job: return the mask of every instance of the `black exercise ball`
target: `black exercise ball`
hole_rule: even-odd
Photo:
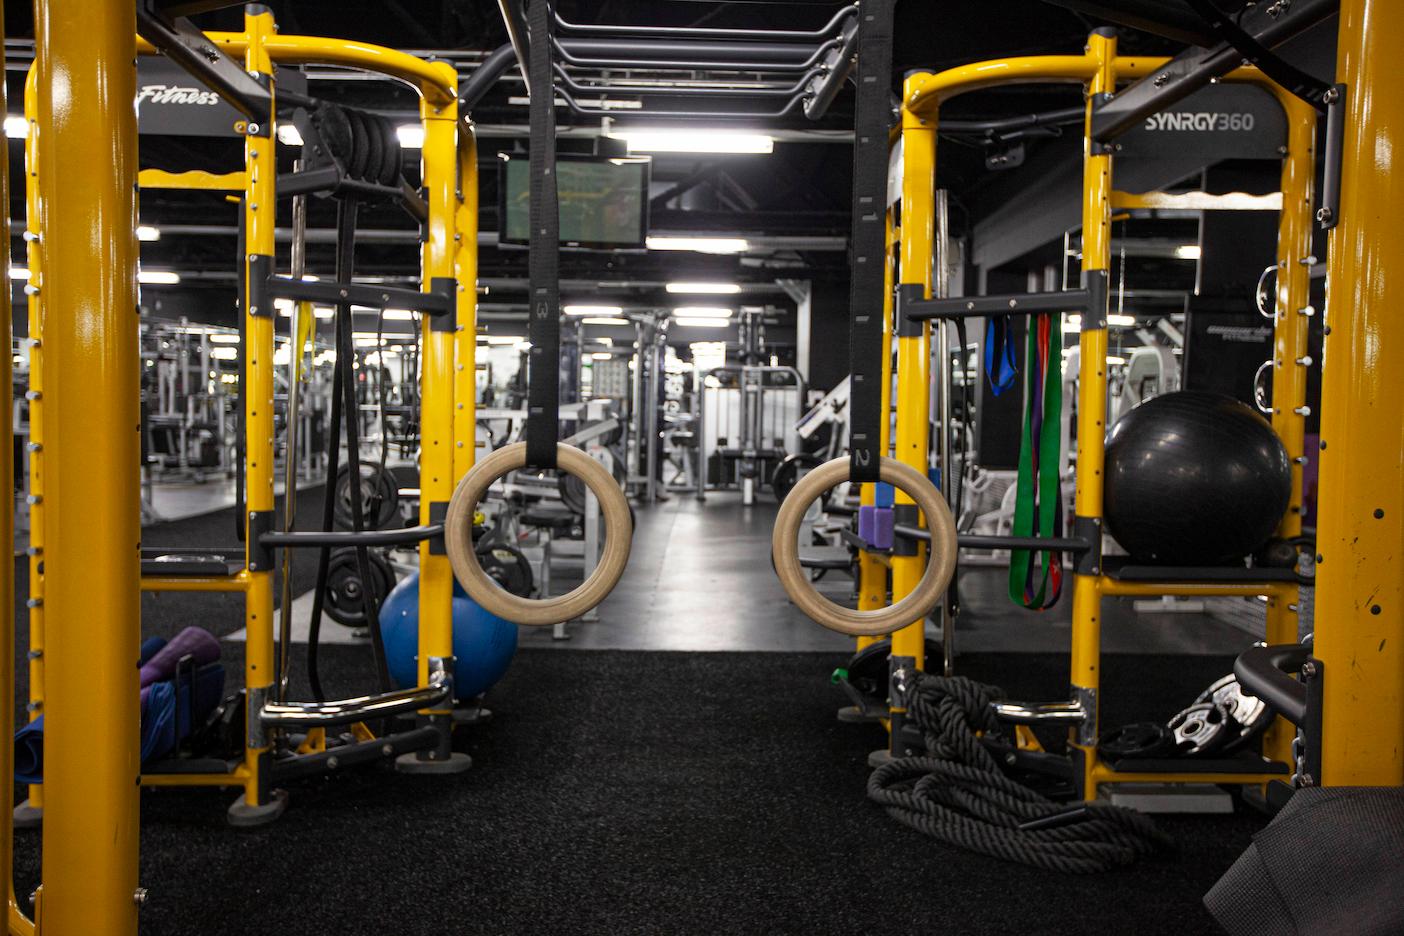
[[[1133,408],[1112,427],[1106,442],[1104,513],[1108,531],[1136,560],[1189,566],[1225,564],[1240,560],[1262,546],[1272,535],[1289,504],[1291,489],[1290,461],[1284,447],[1269,423],[1250,407],[1233,398],[1211,393],[1186,391],[1157,396]]]

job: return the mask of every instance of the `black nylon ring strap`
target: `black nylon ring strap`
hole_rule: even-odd
[[[850,295],[850,474],[853,482],[879,481],[881,427],[888,414],[882,412],[882,357],[885,352],[882,323],[885,301],[886,227],[893,26],[894,0],[859,0],[859,21],[851,244],[852,268]]]
[[[530,200],[529,275],[530,311],[529,328],[528,413],[525,430],[528,466],[540,469],[555,468],[559,420],[559,356],[560,338],[558,190],[555,169],[556,133],[552,76],[551,15],[549,0],[531,0],[527,22],[530,33],[529,72],[531,87],[536,91],[530,97]]]

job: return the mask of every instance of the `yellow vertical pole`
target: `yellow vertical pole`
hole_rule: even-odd
[[[901,114],[903,153],[900,283],[919,287],[923,298],[930,298],[933,284],[933,239],[935,212],[935,174],[936,140],[935,116],[921,119],[904,108]],[[896,459],[927,475],[929,440],[930,331],[928,323],[898,322],[895,330],[897,349],[897,412],[894,453]],[[892,555],[892,593],[894,603],[913,591],[923,574],[926,560],[926,544],[918,542],[912,555]],[[925,619],[911,623],[892,634],[891,657],[912,659],[917,670],[924,670]],[[896,745],[900,718],[906,711],[899,703],[892,706],[892,743]],[[926,76],[914,73],[906,78],[902,99],[907,100],[915,82]],[[914,505],[914,501],[899,489],[893,502],[897,508]]]
[[[881,405],[882,420],[879,431],[879,451],[886,457],[891,443],[891,409],[892,362],[891,353],[893,302],[895,267],[896,228],[893,223],[893,212],[889,209],[886,216],[886,238],[887,250],[885,259],[883,334]],[[875,610],[885,606],[887,599],[888,571],[886,565],[868,551],[859,551],[858,610]],[[876,484],[868,483],[861,486],[860,503],[870,507],[876,503]],[[860,636],[856,640],[856,648],[859,652],[879,639],[875,637]]]
[[[1078,518],[1095,521],[1099,529],[1102,515],[1107,399],[1105,308],[1083,316],[1080,343],[1075,513]],[[1112,163],[1110,155],[1093,151],[1090,133],[1093,102],[1097,96],[1115,92],[1116,36],[1111,29],[1098,29],[1090,35],[1087,50],[1098,64],[1088,89],[1083,185],[1083,280],[1090,285],[1095,279],[1106,277],[1110,267],[1110,206]],[[1091,778],[1098,727],[1098,695],[1100,684],[1100,661],[1101,595],[1096,570],[1089,574],[1074,574],[1070,680],[1074,694],[1087,710],[1087,721],[1071,732],[1070,744],[1081,753],[1084,797],[1095,798],[1095,786]]]
[[[44,321],[42,295],[43,274],[40,235],[43,228],[39,183],[37,116],[38,112],[37,63],[27,73],[24,92],[24,111],[29,131],[25,144],[27,227],[26,231],[27,253],[30,276],[27,287],[29,353],[28,415],[29,419],[28,464],[29,486],[29,544],[28,549],[29,581],[28,616],[29,630],[28,676],[29,720],[33,721],[42,715],[44,695],[44,644],[43,507],[45,458],[43,450]],[[29,784],[27,800],[15,812],[31,825],[43,814],[43,784]]]
[[[454,438],[453,480],[455,484],[473,465],[475,458],[476,423],[476,336],[479,186],[476,139],[471,126],[465,121],[459,124],[458,155],[458,194],[455,229],[456,323],[455,339]]]
[[[455,482],[455,355],[460,338],[452,318],[426,316],[422,319],[420,511],[421,523],[443,522]],[[424,98],[420,105],[425,134],[422,156],[422,170],[429,217],[422,252],[422,284],[425,291],[443,291],[455,297],[455,312],[461,301],[455,264],[462,246],[454,241],[458,209],[459,151],[456,101]],[[427,685],[431,661],[452,661],[453,655],[451,605],[454,578],[447,556],[432,541],[420,544],[418,684]],[[421,717],[444,727],[443,741],[437,748],[403,756],[399,762],[405,769],[454,771],[465,769],[472,763],[466,755],[452,753],[448,747],[453,703],[452,699],[421,713]],[[448,63],[435,63],[451,87],[457,75]]]
[[[1397,225],[1404,208],[1404,168],[1396,158],[1404,153],[1404,74],[1397,65],[1397,40],[1404,31],[1404,5],[1376,0],[1343,0],[1339,20],[1337,78],[1345,87],[1344,140],[1338,226],[1330,233],[1323,373],[1315,653],[1323,664],[1322,784],[1331,785],[1404,785],[1404,568],[1399,561],[1404,535],[1404,463],[1404,400],[1399,391],[1399,374],[1404,371],[1404,335],[1398,310],[1404,303],[1404,242]]]
[[[139,730],[137,662],[140,625],[139,558],[140,524],[136,211],[135,7],[124,0],[92,0],[82,3],[37,0],[35,14],[39,96],[37,129],[42,191],[45,306],[61,316],[47,336],[45,397],[47,462],[45,527],[46,673],[45,773],[47,806],[43,830],[42,885],[43,921],[49,932],[63,936],[134,936],[137,929]]]
[[[275,508],[274,433],[275,309],[258,307],[256,298],[264,292],[255,280],[272,272],[274,266],[276,209],[276,127],[261,128],[267,135],[248,134],[245,144],[246,189],[243,203],[246,255],[244,262],[246,307],[242,310],[245,330],[245,375],[242,404],[245,409],[246,542],[249,582],[245,597],[246,634],[245,665],[251,717],[257,717],[257,695],[270,691],[274,680],[274,609],[273,564],[255,569],[260,514],[270,519]],[[269,746],[265,743],[246,747],[247,778],[243,800],[235,806],[256,815],[262,811],[280,809],[267,781]],[[251,7],[245,18],[245,68],[254,75],[271,76],[273,67],[264,43],[276,33],[272,14],[264,7]]]
[[[1292,501],[1277,530],[1277,536],[1287,540],[1301,535],[1307,385],[1309,317],[1304,313],[1309,303],[1317,111],[1300,99],[1284,92],[1277,94],[1288,119],[1288,141],[1281,174],[1282,208],[1279,219],[1274,336],[1272,424],[1292,461]],[[1268,596],[1266,637],[1269,644],[1294,643],[1298,638],[1298,588],[1288,594]],[[1297,729],[1278,717],[1263,735],[1263,754],[1278,762],[1291,763],[1291,744]]]
[[[14,501],[12,495],[0,499],[0,556],[5,557],[5,566],[0,576],[0,608],[6,609],[0,619],[0,646],[12,649],[15,645],[15,618],[12,612],[15,598],[15,582],[13,573],[14,537]],[[6,282],[0,293],[0,321],[5,325],[7,348],[0,361],[0,412],[12,412],[13,361],[8,347],[13,341],[13,314],[10,283]],[[0,879],[5,882],[6,922],[21,917],[15,895],[13,880],[13,816],[6,814],[0,817]],[[4,713],[4,725],[11,726],[15,721],[14,707],[16,670],[11,656],[0,663],[0,712]],[[9,743],[0,746],[0,788],[6,805],[13,801],[13,746]],[[0,219],[0,268],[8,271],[10,263],[10,228],[8,216]],[[13,458],[0,458],[0,490],[14,490]],[[9,205],[10,183],[8,159],[0,168],[0,205]],[[12,451],[14,443],[13,421],[6,419],[0,430],[0,439],[6,452]],[[7,92],[0,85],[0,111],[7,112]],[[0,46],[0,73],[4,73],[5,55]],[[26,98],[30,83],[26,80]]]

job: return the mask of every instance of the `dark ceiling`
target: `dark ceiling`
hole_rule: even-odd
[[[705,179],[681,197],[653,204],[652,230],[825,238],[826,249],[788,248],[740,257],[668,252],[566,252],[561,276],[600,302],[594,283],[644,283],[610,298],[611,303],[665,303],[657,284],[681,278],[723,279],[754,285],[755,301],[789,307],[776,279],[846,280],[848,259],[841,241],[849,235],[851,144],[812,139],[778,142],[772,155],[737,156],[662,155],[654,159],[655,192],[681,180]],[[905,0],[899,4],[893,72],[943,68],[987,58],[1043,52],[1076,53],[1100,21],[1038,0]],[[343,0],[311,3],[274,0],[270,4],[282,32],[350,38],[445,56],[467,75],[483,54],[507,41],[495,0]],[[235,208],[217,198],[150,191],[142,196],[141,222],[158,226],[197,225],[225,232],[164,237],[141,248],[145,266],[197,271],[212,277],[196,293],[196,316],[215,321],[228,315],[235,250]],[[559,0],[558,11],[570,22],[751,28],[814,29],[828,21],[841,4],[830,2],[693,2],[689,0]],[[969,138],[943,137],[937,183],[950,191],[954,233],[967,234],[974,222],[1033,182],[985,167],[986,149]],[[476,124],[493,130],[482,139],[481,230],[496,231],[496,153],[523,149],[527,111],[516,75],[510,73],[473,113]],[[142,136],[141,165],[172,169],[237,167],[239,140]],[[1025,88],[969,95],[956,101],[942,117],[1003,116],[1081,105],[1077,89]],[[417,105],[411,90],[389,81],[348,80],[326,72],[314,76],[311,91],[320,97],[384,112],[412,115]],[[507,313],[520,298],[526,251],[489,245],[482,249],[480,276],[491,285],[488,306]],[[413,276],[419,268],[415,243],[403,239],[398,243],[364,243],[358,253],[358,272]],[[16,40],[33,35],[29,4],[9,2],[5,8],[11,62],[7,81],[11,113],[17,113],[27,45]],[[765,129],[811,132],[851,129],[852,91],[850,86],[817,124],[800,116],[763,122]],[[1122,28],[1121,49],[1129,54],[1171,54],[1179,48],[1167,40]],[[395,208],[373,209],[362,226],[411,233],[414,226]],[[1042,149],[1076,151],[1081,138],[1049,137],[1027,141],[1030,158]],[[196,22],[209,29],[238,28],[237,10],[202,15]],[[309,267],[314,273],[331,269],[331,246],[313,243]],[[578,118],[563,109],[557,115],[562,127],[599,127],[599,118]],[[566,137],[561,149],[591,149],[603,145],[598,137]],[[313,206],[312,228],[331,227],[331,207]],[[20,141],[10,141],[12,179],[22,179]],[[11,218],[24,218],[23,186],[12,193]],[[406,159],[408,177],[416,177],[418,159]]]

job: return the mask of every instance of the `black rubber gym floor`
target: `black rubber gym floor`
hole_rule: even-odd
[[[525,649],[489,699],[497,717],[486,725],[460,731],[455,745],[476,760],[472,771],[453,777],[403,776],[378,766],[292,787],[289,811],[269,828],[242,832],[224,824],[231,791],[146,790],[142,799],[141,884],[150,890],[141,932],[155,936],[273,933],[285,934],[748,933],[896,933],[934,931],[956,934],[1215,933],[1199,900],[1265,821],[1255,814],[1160,820],[1180,845],[1177,853],[1094,878],[1035,871],[947,848],[895,823],[864,797],[867,752],[884,741],[880,728],[838,723],[833,712],[843,702],[826,678],[838,659],[825,653],[691,653]],[[1230,661],[1213,656],[1169,657],[1124,655],[1106,658],[1107,722],[1166,717],[1167,702],[1227,671]],[[1067,657],[1027,653],[964,655],[961,671],[1030,698],[1057,698],[1065,693]],[[335,645],[323,649],[329,691],[371,689],[367,649]],[[228,542],[226,512],[148,530],[148,542]],[[183,595],[147,601],[147,633],[172,633],[192,618]],[[39,832],[17,834],[17,891],[27,895],[37,883]],[[224,633],[242,624],[236,610],[230,620],[199,618]],[[227,643],[226,659],[237,661],[242,646]]]

